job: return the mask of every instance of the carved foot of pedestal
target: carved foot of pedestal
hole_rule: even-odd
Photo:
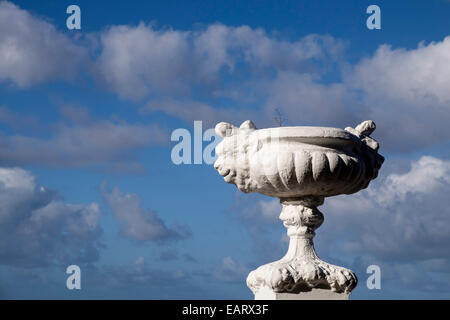
[[[272,291],[278,293],[293,293],[306,292],[310,291],[314,288],[323,289],[328,289],[337,293],[344,293],[349,294],[353,288],[357,286],[357,277],[352,271],[345,268],[329,264],[319,259],[307,260],[277,261],[262,266],[251,272],[247,278],[247,285],[252,290],[255,295],[262,289]]]

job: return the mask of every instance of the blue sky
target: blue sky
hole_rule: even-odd
[[[450,2],[442,0],[418,1],[193,1],[189,2],[171,1],[24,1],[0,2],[0,298],[23,298],[252,299],[251,291],[245,285],[246,274],[258,266],[280,258],[287,249],[285,231],[277,217],[281,208],[277,200],[255,194],[243,195],[232,185],[226,184],[210,163],[175,165],[171,160],[171,132],[182,127],[193,133],[194,120],[202,121],[204,131],[225,120],[237,125],[250,118],[258,127],[276,126],[276,110],[280,111],[290,125],[324,125],[344,128],[372,118],[378,125],[374,134],[386,159],[378,179],[359,194],[330,198],[321,209],[326,218],[315,239],[316,249],[322,259],[354,270],[360,282],[352,294],[353,299],[450,299],[450,202],[450,126]],[[366,267],[375,263],[382,267],[382,290],[366,289]],[[67,290],[65,268],[76,263],[82,270],[82,290]],[[381,30],[367,30],[365,9],[372,3],[381,6]],[[76,3],[81,9],[81,31],[66,29],[66,7]]]

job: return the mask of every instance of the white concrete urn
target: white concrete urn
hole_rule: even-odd
[[[223,139],[216,147],[217,159],[214,166],[223,177],[225,181],[236,185],[238,189],[246,193],[255,192],[279,198],[282,206],[280,217],[290,239],[288,251],[284,257],[279,260],[262,266],[251,272],[247,278],[247,284],[258,299],[347,299],[357,283],[357,277],[351,270],[324,262],[318,258],[313,245],[314,230],[322,224],[324,217],[317,207],[323,204],[324,198],[341,194],[351,194],[367,187],[371,180],[376,178],[384,159],[378,152],[379,144],[369,136],[375,129],[375,123],[371,120],[363,122],[355,128],[308,127],[304,126],[257,129],[251,121],[247,120],[239,128],[224,122],[217,124],[215,130]]]

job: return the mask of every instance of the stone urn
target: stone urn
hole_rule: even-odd
[[[288,251],[284,257],[279,260],[259,267],[248,275],[247,284],[257,299],[348,299],[350,293],[357,284],[357,277],[351,270],[330,264],[319,259],[313,245],[314,230],[323,223],[324,217],[317,207],[323,204],[324,198],[342,194],[351,194],[367,187],[371,180],[376,178],[384,159],[378,152],[379,144],[369,136],[375,129],[375,123],[371,120],[363,122],[355,128],[309,127],[305,126],[258,129],[248,119],[239,128],[224,122],[217,124],[215,130],[224,139],[215,147],[217,158],[214,166],[226,182],[234,184],[245,193],[256,192],[280,199],[282,207],[280,218],[287,229],[287,234],[290,239]]]

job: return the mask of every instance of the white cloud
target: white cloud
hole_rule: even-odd
[[[360,102],[367,110],[363,111],[368,118],[375,120],[378,126],[377,135],[386,149],[398,151],[408,151],[448,141],[450,137],[450,90],[450,36],[439,42],[433,42],[426,45],[422,43],[415,49],[393,49],[387,45],[380,46],[373,56],[362,60],[358,63],[346,74],[344,83],[350,88],[360,92]]]
[[[376,198],[378,203],[383,204],[389,204],[397,200],[403,201],[406,200],[407,196],[414,196],[420,194],[429,194],[438,193],[450,185],[450,162],[429,156],[422,156],[417,162],[413,162],[409,172],[402,174],[397,174],[393,173],[388,176],[384,187],[371,192],[371,197]]]
[[[268,67],[278,70],[297,70],[302,67],[302,63],[309,59],[326,58],[334,57],[340,54],[343,48],[343,44],[330,36],[321,36],[313,34],[307,36],[297,41],[287,41],[278,39],[274,36],[270,36],[261,28],[254,29],[248,26],[234,27],[230,27],[220,24],[213,24],[203,31],[194,34],[194,49],[196,53],[201,59],[200,67],[204,70],[203,74],[214,74],[219,71],[222,66],[226,66],[232,71],[239,61],[247,63],[255,68],[264,68]]]
[[[101,35],[102,52],[98,61],[100,74],[105,84],[122,96],[130,98],[141,98],[151,91],[155,92],[175,88],[182,90],[185,89],[186,81],[191,78],[190,74],[193,72],[190,60],[188,42],[186,41],[187,33],[169,30],[165,31],[155,31],[141,22],[137,27],[121,26],[112,27]]]
[[[121,224],[121,233],[124,237],[141,242],[144,241],[156,241],[158,242],[170,240],[179,240],[190,236],[192,231],[186,226],[176,226],[173,228],[167,227],[164,221],[154,212],[142,208],[141,200],[139,196],[135,194],[123,192],[116,187],[109,191],[104,184],[101,189],[105,202],[112,211],[117,219]]]
[[[450,37],[447,37],[440,42],[433,42],[426,45],[422,43],[415,49],[408,50],[402,49],[393,49],[387,45],[381,45],[372,57],[361,60],[355,67],[349,80],[355,87],[363,89],[371,97],[381,97],[385,99],[406,103],[412,106],[426,107],[433,103],[442,106],[450,102],[450,93],[448,89],[450,84]]]
[[[0,5],[0,81],[10,82],[21,88],[55,79],[71,79],[76,75],[77,70],[87,57],[87,51],[84,47],[77,45],[69,38],[60,32],[51,24],[34,16],[10,2],[2,1]]]
[[[342,44],[329,36],[310,35],[295,42],[282,41],[268,35],[261,29],[253,29],[247,26],[237,27],[229,27],[219,24],[210,25],[205,30],[195,31],[156,30],[142,23],[137,26],[114,26],[101,34],[102,53],[98,60],[99,72],[100,77],[109,88],[123,97],[135,99],[141,99],[150,94],[157,95],[189,95],[196,86],[203,86],[210,90],[217,81],[222,82],[223,72],[229,74],[235,71],[240,62],[250,66],[250,71],[255,70],[259,72],[268,68],[272,70],[302,70],[306,61],[332,56],[341,50]]]
[[[97,260],[99,256],[99,238],[101,234],[99,223],[101,212],[97,203],[85,204],[69,204],[64,202],[58,194],[37,184],[35,178],[31,173],[20,168],[0,168],[0,264],[24,267],[36,267],[56,264],[61,265],[74,264],[81,264]]]
[[[33,191],[35,187],[35,178],[26,171],[19,168],[0,168],[0,180],[4,187],[8,189],[20,189],[28,191]]]

